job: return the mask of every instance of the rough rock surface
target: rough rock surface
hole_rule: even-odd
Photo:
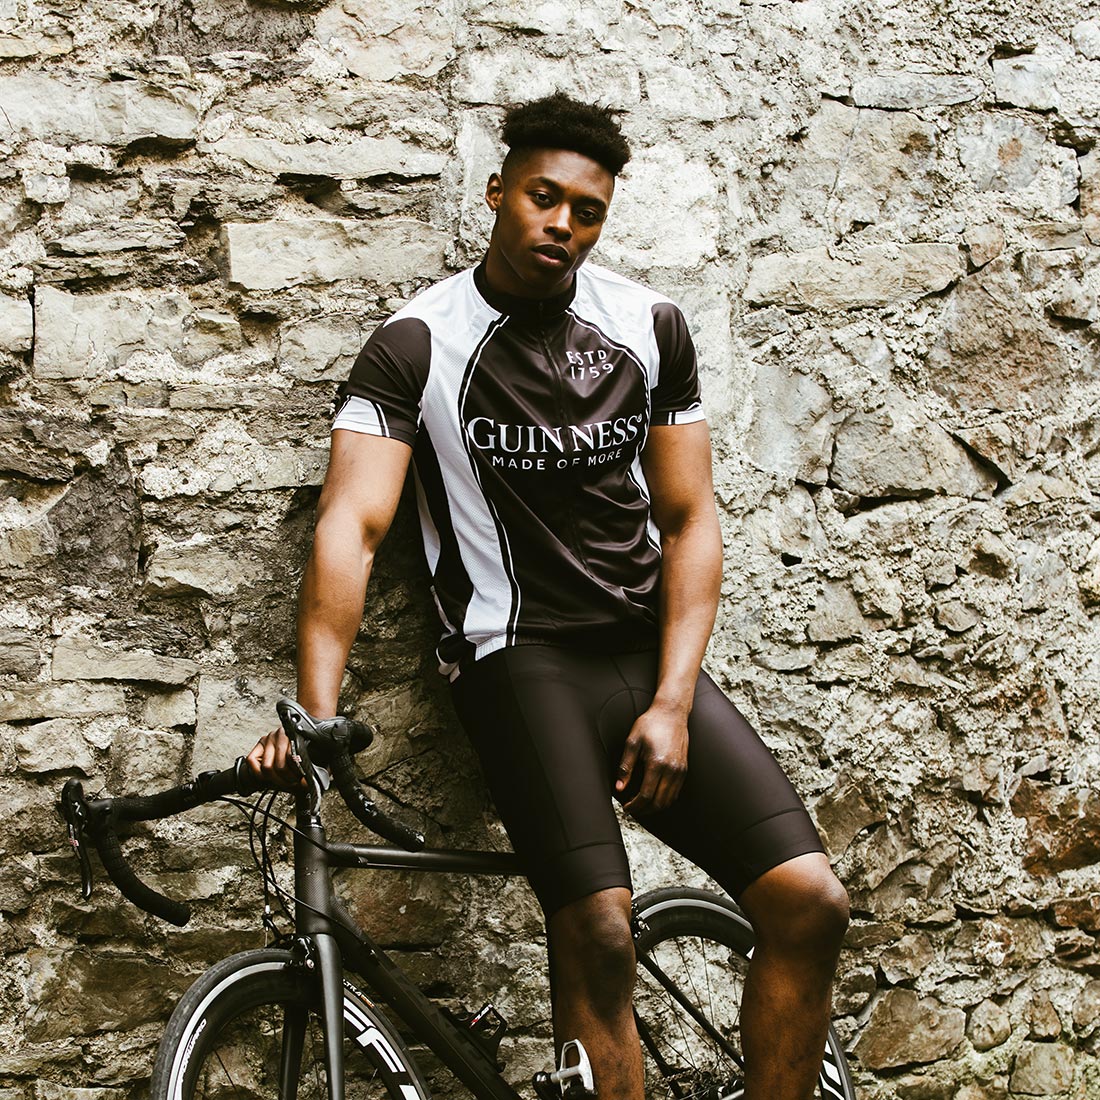
[[[834,1007],[862,1100],[1092,1100],[1100,1095],[1100,334],[1100,17],[1081,3],[662,0],[554,2],[357,0],[0,0],[0,780],[7,809],[0,874],[0,1100],[136,1100],[145,1095],[154,1044],[178,991],[213,959],[256,942],[262,899],[234,813],[217,807],[138,831],[130,842],[144,871],[195,903],[189,927],[170,931],[101,886],[86,903],[52,804],[65,778],[117,792],[152,789],[229,762],[271,727],[274,700],[294,686],[294,596],[310,541],[333,395],[369,332],[426,285],[478,259],[491,229],[482,191],[501,159],[497,130],[505,103],[561,88],[619,110],[635,149],[595,258],[681,302],[699,349],[726,544],[725,589],[707,665],[778,755],[815,816],[854,906]],[[471,752],[455,727],[431,654],[436,625],[408,498],[379,557],[343,688],[346,707],[380,727],[362,769],[436,844],[503,845]],[[550,1061],[542,921],[523,883],[374,874],[343,877],[344,899],[446,1004],[494,1002],[524,1030],[503,1048],[517,1082]],[[703,878],[624,823],[638,888]],[[436,1095],[462,1095],[445,1074],[432,1073]]]

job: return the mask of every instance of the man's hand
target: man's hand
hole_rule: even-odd
[[[673,803],[679,794],[686,776],[688,739],[687,714],[679,709],[662,706],[656,702],[636,720],[626,741],[615,785],[616,794],[621,796],[631,788],[632,781],[640,768],[641,776],[636,792],[623,806],[628,813],[635,816],[665,809]]]
[[[249,767],[254,774],[266,783],[280,789],[292,791],[304,785],[305,780],[298,765],[290,754],[291,743],[282,728],[277,728],[260,738],[246,758]]]

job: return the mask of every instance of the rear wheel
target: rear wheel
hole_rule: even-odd
[[[634,1008],[646,1062],[647,1097],[651,1100],[733,1100],[743,1095],[744,1066],[739,1023],[741,997],[754,942],[752,927],[729,900],[706,891],[673,888],[650,892],[636,900],[638,971]],[[830,1027],[815,1100],[854,1100],[854,1093],[843,1050]]]
[[[284,950],[249,951],[224,960],[202,975],[184,996],[171,1017],[158,1051],[151,1086],[152,1100],[327,1100],[328,1095],[317,985]],[[407,1050],[386,1018],[365,996],[344,982],[344,1040],[346,1097],[350,1100],[427,1100],[429,1095]]]

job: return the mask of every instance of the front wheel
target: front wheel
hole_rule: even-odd
[[[150,1090],[152,1100],[328,1100],[317,981],[306,975],[287,951],[270,949],[240,953],[218,963],[194,982],[173,1013],[159,1047]],[[408,1052],[384,1015],[360,992],[344,982],[345,1083],[347,1100],[428,1100],[429,1094]]]
[[[634,1006],[646,1063],[647,1096],[655,1100],[735,1100],[743,1096],[744,1064],[740,1038],[739,1015],[744,982],[754,945],[752,927],[728,899],[702,890],[671,888],[649,892],[635,901],[638,971]],[[815,1100],[856,1100],[841,1044],[830,1026]]]

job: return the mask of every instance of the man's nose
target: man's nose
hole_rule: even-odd
[[[546,229],[554,236],[563,240],[567,239],[572,236],[571,217],[571,212],[566,204],[558,204],[549,211],[546,225]]]

